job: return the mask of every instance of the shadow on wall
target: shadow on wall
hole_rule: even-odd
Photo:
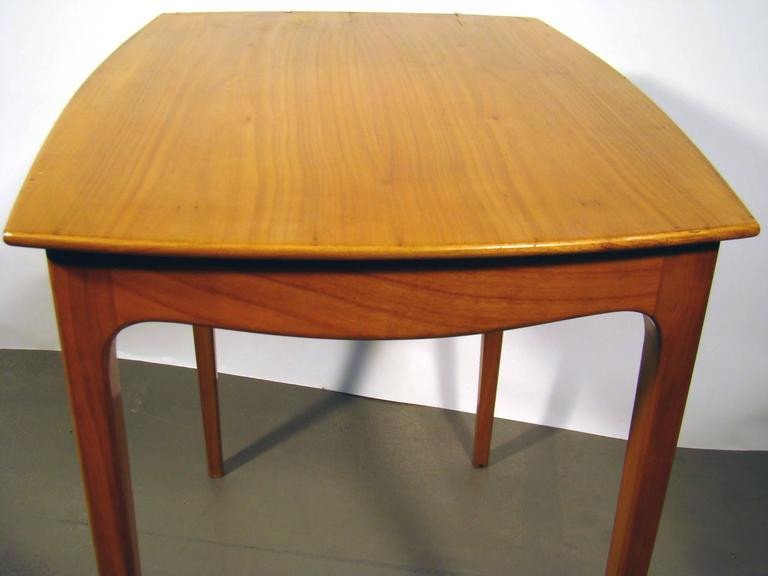
[[[455,340],[451,338],[435,339],[435,349],[440,401],[443,406],[459,406],[459,388],[468,388],[477,391],[478,381],[459,382],[456,366],[457,345]],[[541,420],[547,422],[566,420],[575,406],[575,402],[581,388],[564,374],[560,365],[555,370],[555,375],[549,390]],[[518,437],[501,445],[494,446],[492,441],[491,463],[502,461],[553,435],[558,430],[551,427],[543,426],[529,430]],[[467,422],[474,422],[474,415],[468,420],[464,413],[454,410],[444,410],[443,414],[459,444],[463,449],[470,463],[472,459],[474,436],[474,428]],[[501,363],[514,362],[514,355],[507,353],[502,355]],[[506,331],[504,337],[508,342],[514,331]]]
[[[750,210],[757,220],[762,222],[765,228],[768,224],[768,141],[748,133],[741,127],[712,111],[705,109],[671,88],[653,79],[642,76],[629,76],[630,80],[648,96],[683,130],[726,180]],[[729,257],[738,258],[742,255],[755,254],[761,247],[763,255],[768,244],[768,236],[764,233],[754,239],[737,243],[739,250],[735,250]],[[743,267],[743,276],[752,279],[765,278],[768,270],[768,259],[761,258],[748,261],[749,265]],[[732,244],[725,241],[723,248],[728,249]]]
[[[397,535],[408,558],[408,565],[400,566],[405,572],[416,574],[429,573],[444,576],[459,576],[463,571],[455,571],[450,568],[450,561],[437,551],[440,547],[433,540],[430,529],[433,514],[417,500],[393,499],[388,495],[408,493],[406,480],[395,474],[380,474],[381,469],[388,470],[397,468],[396,457],[387,449],[388,435],[385,429],[370,434],[366,445],[368,458],[381,464],[372,468],[349,466],[347,470],[356,470],[354,477],[367,497],[374,515],[392,526],[390,532]],[[351,401],[364,374],[376,342],[366,341],[351,342],[345,367],[338,387],[334,389],[334,393],[317,402],[241,450],[226,460],[224,469],[229,473],[293,436],[305,430]],[[378,427],[377,418],[372,414],[365,420],[374,428]],[[362,404],[358,410],[376,409]],[[354,454],[353,450],[341,450],[342,454]],[[337,466],[344,467],[344,463],[336,462]],[[349,436],[344,436],[340,442],[346,441]]]
[[[709,110],[699,105],[693,100],[652,78],[630,75],[629,79],[660,107],[689,137],[726,180],[754,215],[764,226],[768,225],[768,143],[768,134],[763,138],[746,132],[744,128],[714,110]],[[767,244],[766,235],[762,234],[757,239],[737,244],[745,251],[750,252],[757,249],[756,244]],[[764,275],[768,261],[761,259],[756,269],[744,270],[754,278],[760,270]]]
[[[628,433],[642,341],[642,322],[639,317],[606,325],[604,317],[593,317],[506,332],[496,414],[503,417],[619,437]],[[696,447],[761,449],[760,439],[768,437],[768,393],[761,385],[768,371],[767,338],[761,327],[768,324],[768,308],[762,305],[761,287],[768,281],[767,234],[752,240],[723,243],[682,436],[680,445]],[[692,138],[764,225],[768,222],[768,144],[652,79],[637,76],[631,79]],[[456,344],[449,339],[435,344],[442,406],[460,407],[459,386],[475,388],[477,381],[458,382],[455,362]],[[446,412],[446,418],[467,455],[471,452],[473,432],[459,413]],[[532,437],[515,439],[507,446],[496,446],[491,458],[498,461],[535,442]],[[729,383],[733,396],[726,409],[718,400],[723,383]],[[600,348],[617,351],[620,357],[607,357],[599,352]],[[536,363],[549,369],[536,372]],[[617,342],[607,332],[619,335]]]
[[[349,401],[356,391],[370,353],[372,342],[364,341],[356,341],[351,343],[344,371],[340,379],[339,387],[333,391],[341,394],[333,394],[311,406],[301,414],[284,423],[227,459],[223,465],[227,474],[256,458],[261,454],[271,449],[292,436],[311,426],[315,422],[323,418]]]
[[[768,154],[759,141],[752,141],[733,128],[720,123],[699,109],[693,108],[675,94],[650,81],[635,79],[636,83],[672,115],[692,136],[725,174],[737,191],[743,187],[745,198],[759,218],[765,207],[765,196],[753,201],[755,184],[765,184],[765,177],[757,170],[768,163]],[[606,343],[596,342],[591,335],[605,332],[602,318],[587,318],[526,330],[527,346],[547,347],[553,366],[540,421],[547,423],[563,423],[569,420],[586,385],[601,377],[601,373],[590,373],[586,379],[574,358],[578,359],[585,350],[599,348]],[[241,466],[340,407],[358,390],[374,342],[355,342],[350,344],[347,366],[337,390],[346,394],[335,394],[319,402],[251,444],[227,460],[226,466],[229,471]],[[404,548],[410,552],[410,560],[417,566],[444,566],[443,559],[436,555],[429,539],[429,517],[413,502],[383,502],[372,494],[371,501],[376,511],[394,525],[402,536]],[[459,382],[456,361],[458,350],[454,339],[435,340],[435,354],[439,379],[441,404],[448,406],[458,406],[461,387],[469,386],[476,387],[477,382]],[[554,428],[538,427],[493,449],[491,457],[497,462],[514,456],[556,433]],[[444,411],[445,417],[457,440],[469,458],[471,454],[473,433],[467,419],[457,412]],[[734,291],[742,285],[740,280],[732,285],[721,286],[720,290],[730,291],[729,305],[753,312],[749,295],[745,298]],[[741,259],[741,269],[754,280],[764,277],[765,262]],[[514,362],[515,332],[506,332],[507,351],[502,358],[502,371],[504,363]],[[372,458],[388,460],[387,453],[373,441],[369,446]],[[374,479],[385,484],[398,483],[397,474]],[[636,338],[635,360],[639,360],[641,338]],[[738,253],[728,255],[729,260],[739,261]],[[742,254],[757,249],[755,243],[748,249],[743,249]],[[631,402],[624,406],[628,415],[631,411]],[[360,482],[366,483],[373,479],[361,477]],[[634,324],[639,326],[639,316],[635,315]],[[718,362],[723,365],[723,348]],[[625,357],[616,362],[627,364]]]
[[[768,159],[768,142],[746,132],[734,122],[730,122],[714,110],[709,110],[697,104],[688,97],[652,78],[629,74],[628,79],[640,89],[676,123],[691,139],[694,143],[726,178],[743,200],[747,201],[754,214],[761,212],[764,218],[768,200],[765,185],[768,181],[768,173],[764,170]]]
[[[697,105],[695,100],[649,77],[629,75],[630,80],[643,91],[678,124],[724,177],[764,228],[758,238],[722,243],[692,387],[680,441],[681,446],[723,449],[766,449],[768,434],[768,391],[764,385],[768,367],[768,337],[764,328],[768,323],[768,308],[764,304],[764,287],[768,281],[768,168],[768,134],[751,133],[748,127],[729,120],[726,114]],[[729,386],[729,401],[725,407],[720,400],[724,383]]]
[[[380,474],[381,470],[397,469],[397,455],[387,447],[389,440],[384,424],[372,413],[364,418],[371,428],[366,445],[367,457],[380,464],[372,468],[348,466],[347,470],[356,470],[350,475],[367,495],[372,514],[391,527],[390,533],[397,534],[408,560],[405,570],[414,573],[433,573],[445,576],[457,575],[463,571],[452,571],[450,558],[441,553],[429,526],[436,520],[434,511],[427,509],[422,502],[405,498],[391,498],[391,494],[408,494],[407,483],[413,481],[396,474]],[[308,407],[299,414],[290,418],[227,459],[224,465],[227,473],[247,464],[274,447],[309,428],[318,421],[329,416],[352,400],[371,360],[376,342],[357,341],[351,343],[344,370],[334,394],[329,395]],[[476,387],[477,382],[460,382],[456,370],[458,348],[454,339],[447,338],[434,340],[442,402],[454,404],[461,388]],[[545,419],[565,419],[573,408],[582,386],[572,381],[572,375],[557,366],[544,411]],[[557,433],[557,428],[537,427],[497,447],[490,456],[496,462],[513,457]],[[458,412],[446,410],[442,412],[467,455],[466,466],[470,466],[473,435],[470,424],[472,418]],[[560,497],[554,488],[545,504],[548,518],[560,518]],[[557,478],[554,452],[548,455],[551,478]],[[360,405],[359,410],[377,410],[374,406]],[[341,450],[342,454],[354,454],[354,450]],[[522,481],[524,485],[532,480],[526,476]],[[346,436],[340,439],[342,443],[349,440]],[[346,465],[342,462],[336,462],[341,468]],[[562,533],[555,536],[562,541]],[[556,533],[559,526],[553,525]]]

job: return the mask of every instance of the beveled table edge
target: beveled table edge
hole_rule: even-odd
[[[748,223],[701,230],[683,231],[661,235],[655,234],[599,239],[594,238],[559,241],[465,245],[300,245],[231,244],[213,243],[207,244],[150,240],[139,241],[85,236],[71,236],[17,232],[5,229],[3,241],[8,245],[64,251],[133,255],[150,255],[176,257],[237,259],[302,260],[390,260],[459,259],[561,255],[676,247],[758,236],[760,229],[758,222],[754,220]]]

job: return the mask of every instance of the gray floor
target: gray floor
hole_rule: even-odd
[[[601,574],[605,561],[623,451],[622,441],[506,421],[496,421],[491,468],[472,470],[468,458],[473,417],[461,413],[384,402],[287,385],[222,376],[221,385],[227,476],[217,481],[206,478],[196,385],[192,370],[125,361],[121,366],[144,575],[314,574],[349,575]],[[78,575],[96,574],[59,357],[51,352],[0,351],[0,574]],[[679,450],[652,566],[651,574],[767,574],[768,454]]]

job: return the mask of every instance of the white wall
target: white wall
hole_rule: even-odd
[[[95,66],[130,35],[160,12],[212,10],[317,10],[454,12],[537,16],[592,50],[640,86],[686,131],[741,196],[758,219],[768,226],[768,34],[768,3],[763,0],[717,1],[463,1],[287,1],[259,2],[36,0],[0,2],[0,222],[4,220],[39,146],[68,99]],[[618,437],[626,436],[641,342],[641,319],[630,313],[576,320],[506,333],[497,410],[498,416]],[[681,439],[684,446],[768,450],[768,308],[765,304],[768,233],[759,238],[723,244]],[[368,345],[219,332],[220,367],[225,372],[348,391],[368,396],[474,411],[479,338],[377,343]],[[42,251],[0,246],[0,348],[56,349],[58,344]],[[118,345],[120,356],[190,366],[194,363],[189,327],[153,324],[133,327],[120,334]],[[345,377],[351,359],[361,367],[356,378]]]

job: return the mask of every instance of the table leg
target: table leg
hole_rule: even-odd
[[[213,328],[205,326],[194,325],[193,329],[197,367],[207,459],[208,473],[211,478],[218,478],[224,475],[223,465],[218,396],[214,336]]]
[[[622,477],[606,573],[610,575],[647,574],[674,456],[695,360],[717,253],[716,247],[696,252],[666,257],[657,296],[657,301],[652,318],[646,318],[646,333],[639,379]]]
[[[473,465],[478,468],[488,466],[498,378],[501,354],[503,331],[496,331],[483,334],[482,339],[481,365],[475,427]]]
[[[120,385],[118,381],[114,340],[117,327],[111,289],[111,280],[108,272],[92,269],[70,269],[50,261],[51,280],[74,425],[77,441],[95,551],[100,574],[114,576],[140,576],[140,566]]]

